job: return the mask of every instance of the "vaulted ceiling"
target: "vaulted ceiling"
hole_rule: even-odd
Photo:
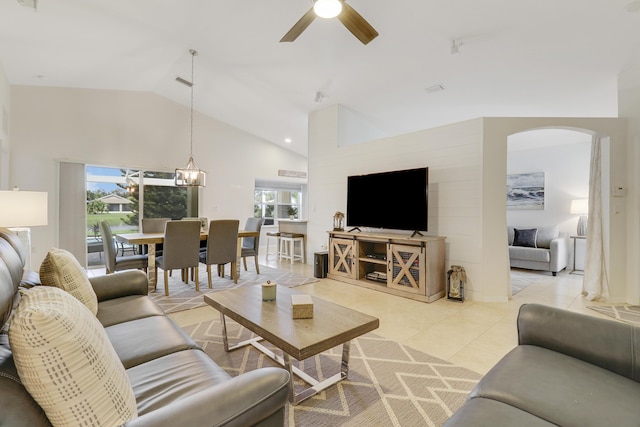
[[[364,46],[336,19],[316,19],[294,43],[279,43],[280,39],[312,5],[312,0],[39,0],[37,10],[23,6],[16,0],[0,1],[0,60],[11,84],[150,91],[188,106],[189,89],[175,81],[176,76],[191,78],[191,48],[200,51],[195,60],[195,109],[306,156],[308,113],[338,103],[359,113],[384,134],[391,136],[483,116],[532,116],[617,117],[617,74],[640,61],[640,5],[630,0],[382,0],[347,0],[381,35]],[[441,85],[445,90],[433,92],[424,89]],[[457,54],[452,53],[453,39],[459,48]]]

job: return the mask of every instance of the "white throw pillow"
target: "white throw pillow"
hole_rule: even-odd
[[[89,308],[89,310],[96,316],[98,309],[98,304],[97,297],[90,283],[85,271],[71,253],[63,249],[53,248],[48,253],[40,267],[40,279],[42,284],[48,286],[53,286],[64,290],[72,295]]]
[[[120,425],[137,417],[135,396],[125,370],[109,340],[103,327],[92,313],[75,298],[66,292],[55,287],[37,286],[21,293],[22,298],[13,316],[9,331],[9,339],[19,377],[27,390],[44,411],[53,426],[77,426],[81,425],[104,426]]]

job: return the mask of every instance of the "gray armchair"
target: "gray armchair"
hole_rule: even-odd
[[[105,261],[106,273],[109,274],[119,271],[133,269],[142,269],[147,271],[148,263],[148,259],[147,255],[116,256],[118,251],[114,241],[112,232],[108,222],[102,220],[99,225],[102,236],[103,249],[105,256]]]
[[[195,290],[199,291],[198,271],[200,246],[200,231],[201,225],[199,221],[168,221],[165,225],[164,246],[162,255],[155,260],[158,267],[164,269],[164,279],[165,295],[169,296],[168,280],[169,272],[174,269],[180,269],[182,272],[182,279],[186,284],[188,281],[188,270],[194,268],[194,274]],[[157,282],[157,268],[156,270],[156,284]]]
[[[445,427],[464,426],[476,427],[547,426],[574,426],[589,427],[612,426],[638,426],[640,418],[638,403],[640,396],[640,360],[638,356],[640,327],[620,322],[537,304],[526,304],[521,306],[517,321],[518,345],[500,360],[479,382],[469,395],[465,404],[445,423]]]
[[[254,257],[256,271],[259,275],[260,273],[258,261],[258,256],[260,233],[263,222],[263,218],[248,218],[245,224],[244,230],[251,231],[258,231],[258,237],[246,237],[242,239],[241,256],[245,271],[247,270],[246,257]]]
[[[218,274],[224,276],[224,264],[231,263],[231,276],[237,284],[236,266],[238,238],[239,220],[214,220],[210,222],[206,248],[206,251],[200,253],[200,262],[207,266],[207,272],[209,288],[212,288],[211,265],[218,265]]]

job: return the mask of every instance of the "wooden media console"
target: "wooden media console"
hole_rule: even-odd
[[[437,236],[411,236],[393,233],[351,232],[330,231],[329,236],[329,265],[328,278],[425,302],[432,302],[445,296],[445,238]]]

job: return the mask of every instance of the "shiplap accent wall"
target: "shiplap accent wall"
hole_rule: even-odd
[[[342,147],[337,146],[340,115],[336,106],[310,114],[309,151],[309,206],[308,245],[309,255],[328,245],[327,231],[332,228],[332,218],[336,211],[346,212],[347,180],[348,175],[362,174],[427,166],[429,170],[429,235],[446,236],[446,254],[445,265],[447,269],[452,265],[461,265],[465,267],[469,279],[465,290],[467,298],[482,299],[482,270],[481,261],[482,231],[482,119],[473,120],[396,137]],[[393,191],[380,188],[380,198],[371,201],[371,209],[383,203],[396,205],[402,215],[403,201],[394,199]]]
[[[507,143],[509,135],[533,129],[554,128],[574,129],[606,137],[607,155],[603,166],[607,183],[626,186],[626,124],[624,120],[601,118],[482,118],[405,135],[338,148],[339,116],[335,106],[311,114],[309,122],[309,253],[328,244],[327,232],[332,226],[333,213],[346,210],[346,179],[348,175],[422,166],[430,166],[430,233],[447,237],[445,267],[457,264],[466,268],[469,279],[465,290],[467,298],[482,301],[506,301],[510,294],[510,287],[506,224],[506,201]],[[625,235],[627,198],[609,201],[607,184],[606,205],[607,234],[610,239],[607,258],[612,286],[612,301],[625,301],[628,284],[625,267],[629,262],[638,263],[626,257],[627,239]],[[371,203],[397,203],[402,210],[402,202],[395,201],[391,192],[381,192],[380,200]]]

